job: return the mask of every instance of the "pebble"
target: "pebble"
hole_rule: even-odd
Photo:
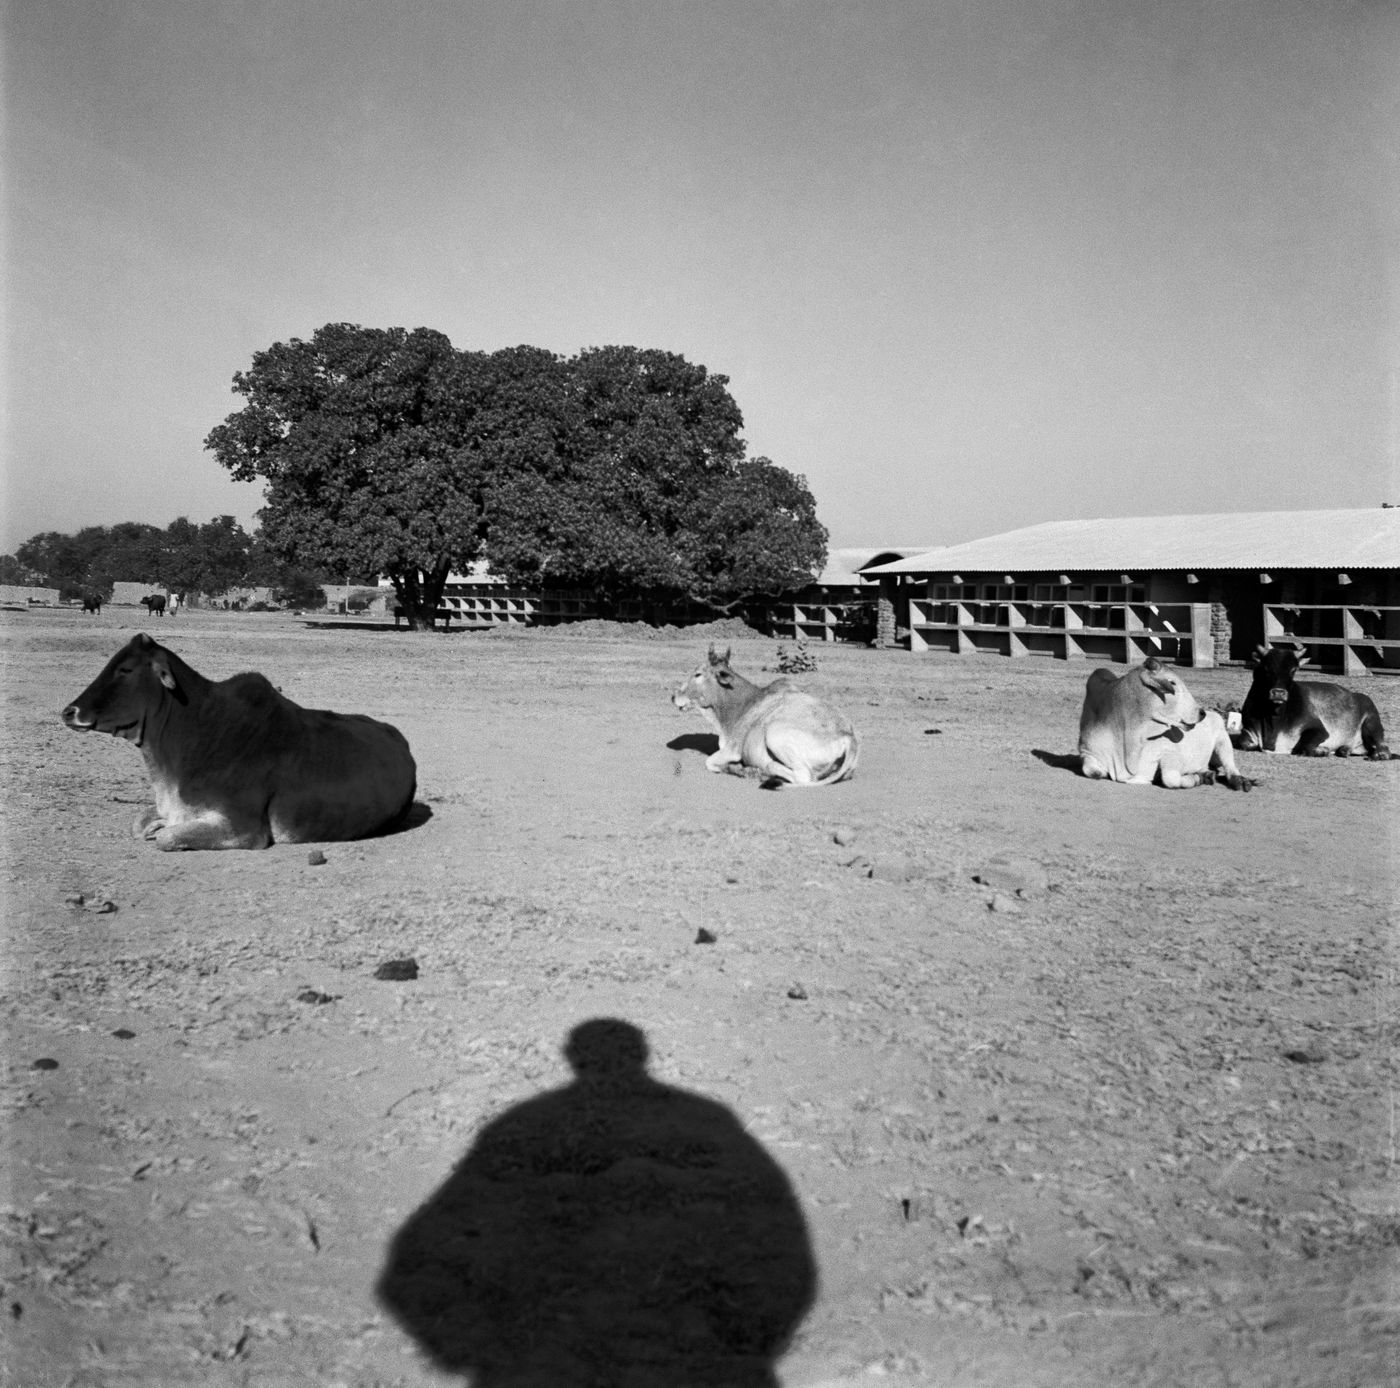
[[[717,936],[707,929],[701,926],[697,932],[694,943],[699,944],[712,944],[716,942]]]
[[[336,1001],[339,995],[333,995],[308,988],[303,990],[296,995],[299,1002],[317,1005],[324,1005]]]
[[[327,861],[325,853],[318,849],[314,849],[309,852],[307,858],[308,865],[315,866],[324,865]]]
[[[375,979],[387,981],[410,981],[418,978],[418,965],[414,958],[405,958],[386,961],[377,967],[374,974]]]
[[[994,894],[989,904],[989,909],[995,912],[1009,914],[1022,914],[1022,908],[1013,898],[1003,893],[999,892]]]
[[[841,846],[848,846],[854,842],[857,836],[856,830],[851,826],[843,824],[836,827],[832,834],[833,842]]]

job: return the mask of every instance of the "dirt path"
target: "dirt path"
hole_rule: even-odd
[[[1086,670],[1061,664],[823,648],[805,683],[845,707],[864,737],[858,778],[828,791],[775,793],[704,771],[705,727],[670,708],[668,693],[704,653],[704,638],[626,639],[605,631],[415,637],[264,616],[187,613],[162,624],[111,609],[101,616],[2,613],[5,775],[4,1119],[10,1158],[4,1229],[4,1384],[22,1385],[420,1385],[463,1381],[445,1365],[483,1364],[477,1384],[772,1384],[767,1348],[794,1331],[775,1372],[782,1385],[1384,1384],[1400,1378],[1397,1293],[1395,837],[1400,765],[1245,756],[1256,791],[1158,791],[1090,783],[1068,771]],[[162,855],[126,836],[147,789],[140,755],[117,739],[68,733],[56,716],[136,628],[154,629],[206,676],[259,668],[297,702],[383,716],[406,732],[419,764],[421,824],[394,837],[309,850]],[[605,1017],[625,1023],[607,1085],[577,1077],[562,1052],[576,1026]],[[1244,671],[1183,672],[1204,704],[1242,696]],[[975,881],[998,853],[1021,859],[1024,896]],[[735,666],[758,678],[777,647],[757,637],[734,641]],[[1400,683],[1367,683],[1400,742]],[[377,980],[381,962],[412,956],[416,981]]]

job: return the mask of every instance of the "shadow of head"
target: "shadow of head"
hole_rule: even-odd
[[[642,1388],[673,1388],[680,1384],[735,1388],[776,1388],[774,1365],[812,1303],[817,1274],[804,1219],[786,1175],[722,1104],[650,1078],[645,1035],[627,1022],[609,1018],[587,1021],[572,1031],[563,1050],[575,1076],[570,1084],[522,1103],[492,1120],[445,1182],[396,1234],[377,1288],[380,1299],[440,1368],[470,1376],[474,1388],[547,1383],[562,1388],[624,1383]]]
[[[707,756],[717,752],[719,747],[719,737],[714,733],[687,733],[675,737],[666,744],[667,748],[674,751],[691,750],[699,752]]]
[[[1043,763],[1056,769],[1068,770],[1077,774],[1081,768],[1082,758],[1078,753],[1074,754],[1055,753],[1041,749],[1032,749],[1032,755]]]

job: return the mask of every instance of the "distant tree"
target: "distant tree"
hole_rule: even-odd
[[[43,575],[37,573],[12,555],[0,555],[0,583],[11,585],[29,586],[42,584]]]
[[[87,526],[72,536],[46,531],[27,540],[16,550],[16,558],[65,594],[79,595],[90,591],[109,596],[115,581],[158,582],[161,536],[160,528],[140,522],[123,522],[111,527]]]
[[[74,536],[51,531],[35,535],[18,546],[15,556],[19,563],[42,579],[47,586],[81,585],[89,581],[89,570],[105,542],[106,532],[100,527],[92,527]]]
[[[236,479],[266,481],[266,504],[260,514],[265,544],[282,559],[325,568],[334,574],[387,575],[412,629],[432,628],[448,572],[476,557],[480,543],[479,485],[463,435],[460,391],[463,362],[444,335],[427,329],[371,329],[340,323],[323,326],[307,342],[295,338],[254,354],[251,369],[235,374],[233,387],[248,403],[209,434],[205,445]]]
[[[160,555],[156,567],[157,580],[174,593],[199,592],[219,594],[247,582],[252,560],[253,540],[231,515],[222,515],[198,526],[184,516],[171,523],[162,534]]]
[[[116,581],[140,582],[153,584],[161,582],[162,532],[158,526],[140,522],[121,522],[106,529],[106,542],[98,550],[89,569],[87,581],[89,585],[109,592]],[[88,532],[79,531],[80,539]]]

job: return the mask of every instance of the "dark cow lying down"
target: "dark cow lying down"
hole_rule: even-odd
[[[368,836],[396,825],[412,807],[417,772],[407,741],[396,728],[363,715],[304,709],[279,693],[261,673],[243,673],[217,683],[209,680],[143,633],[122,647],[88,688],[61,715],[73,730],[106,732],[139,746],[151,777],[155,803],[132,826],[135,837],[154,840],[161,850],[263,848],[272,843],[345,840]]]
[[[1079,745],[1082,772],[1086,777],[1145,785],[1158,781],[1166,788],[1186,788],[1214,782],[1218,770],[1224,783],[1232,790],[1249,790],[1253,782],[1239,773],[1224,720],[1218,712],[1201,708],[1175,673],[1152,657],[1118,677],[1106,668],[1095,669],[1088,679],[1080,722]]]
[[[1309,660],[1305,646],[1290,648],[1260,646],[1252,653],[1253,680],[1241,712],[1241,728],[1237,744],[1241,749],[1315,756],[1348,756],[1362,750],[1373,760],[1389,759],[1380,715],[1374,702],[1366,695],[1332,683],[1294,680],[1295,673]]]

